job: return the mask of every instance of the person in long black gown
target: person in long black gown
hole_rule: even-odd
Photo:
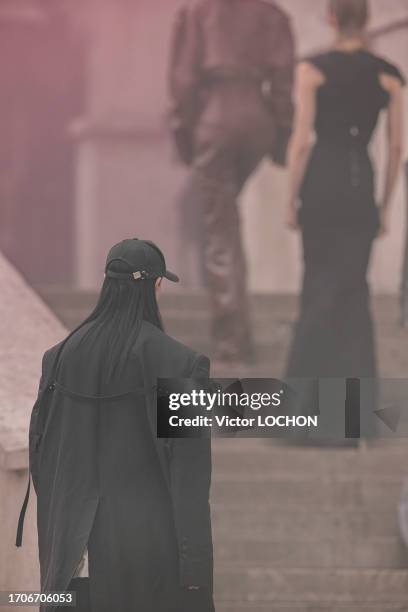
[[[367,274],[374,239],[388,231],[390,204],[399,170],[402,151],[402,87],[404,79],[397,67],[365,48],[365,28],[369,13],[368,0],[331,0],[329,4],[329,19],[336,32],[335,46],[327,52],[310,57],[298,65],[297,72],[295,127],[289,151],[290,193],[286,222],[291,229],[301,229],[304,263],[304,273],[299,315],[289,356],[286,375],[293,378],[350,377],[376,378],[377,369]],[[375,175],[370,158],[368,147],[382,109],[388,110],[388,153],[385,189],[378,206],[375,194]],[[316,135],[315,144],[311,145],[313,129]]]

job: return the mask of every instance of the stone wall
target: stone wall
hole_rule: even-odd
[[[18,590],[39,589],[39,577],[36,522],[35,494],[33,487],[26,517],[22,549],[15,547],[16,528],[21,504],[24,498],[27,482],[28,453],[27,448],[29,417],[36,397],[41,369],[41,359],[45,350],[60,340],[65,334],[65,329],[40,299],[0,253],[0,282],[2,297],[0,304],[0,506],[0,590]]]

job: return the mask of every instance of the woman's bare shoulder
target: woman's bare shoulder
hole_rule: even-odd
[[[388,92],[392,96],[398,94],[402,90],[403,84],[398,77],[393,75],[386,72],[380,72],[379,77],[380,84],[382,88]]]
[[[381,86],[389,93],[392,94],[399,91],[404,86],[406,82],[404,75],[397,65],[385,58],[371,53],[369,54],[376,66],[377,71]]]
[[[304,59],[297,64],[296,73],[296,78],[299,85],[307,87],[319,87],[325,82],[325,78],[324,74],[313,62],[308,59]]]

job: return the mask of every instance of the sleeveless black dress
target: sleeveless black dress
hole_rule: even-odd
[[[386,73],[405,81],[395,66],[367,51],[343,52],[334,50],[308,59],[325,76],[325,83],[318,89],[315,127],[317,139],[311,154],[300,193],[299,223],[301,227],[304,262],[304,273],[299,316],[289,356],[287,377],[376,377],[376,363],[372,322],[369,305],[369,289],[366,278],[372,245],[379,227],[379,214],[375,199],[375,178],[368,147],[380,113],[389,104],[389,95],[380,85],[379,75]]]

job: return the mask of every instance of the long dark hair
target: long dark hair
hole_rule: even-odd
[[[129,354],[137,339],[143,321],[148,321],[163,331],[163,325],[156,297],[155,284],[155,279],[138,280],[128,279],[105,278],[96,306],[90,315],[78,326],[77,331],[86,325],[91,324],[80,339],[79,346],[86,342],[90,349],[95,341],[104,343],[101,375],[106,383],[121,372],[127,361]],[[116,260],[110,264],[109,269],[115,272],[132,272],[126,263]]]

